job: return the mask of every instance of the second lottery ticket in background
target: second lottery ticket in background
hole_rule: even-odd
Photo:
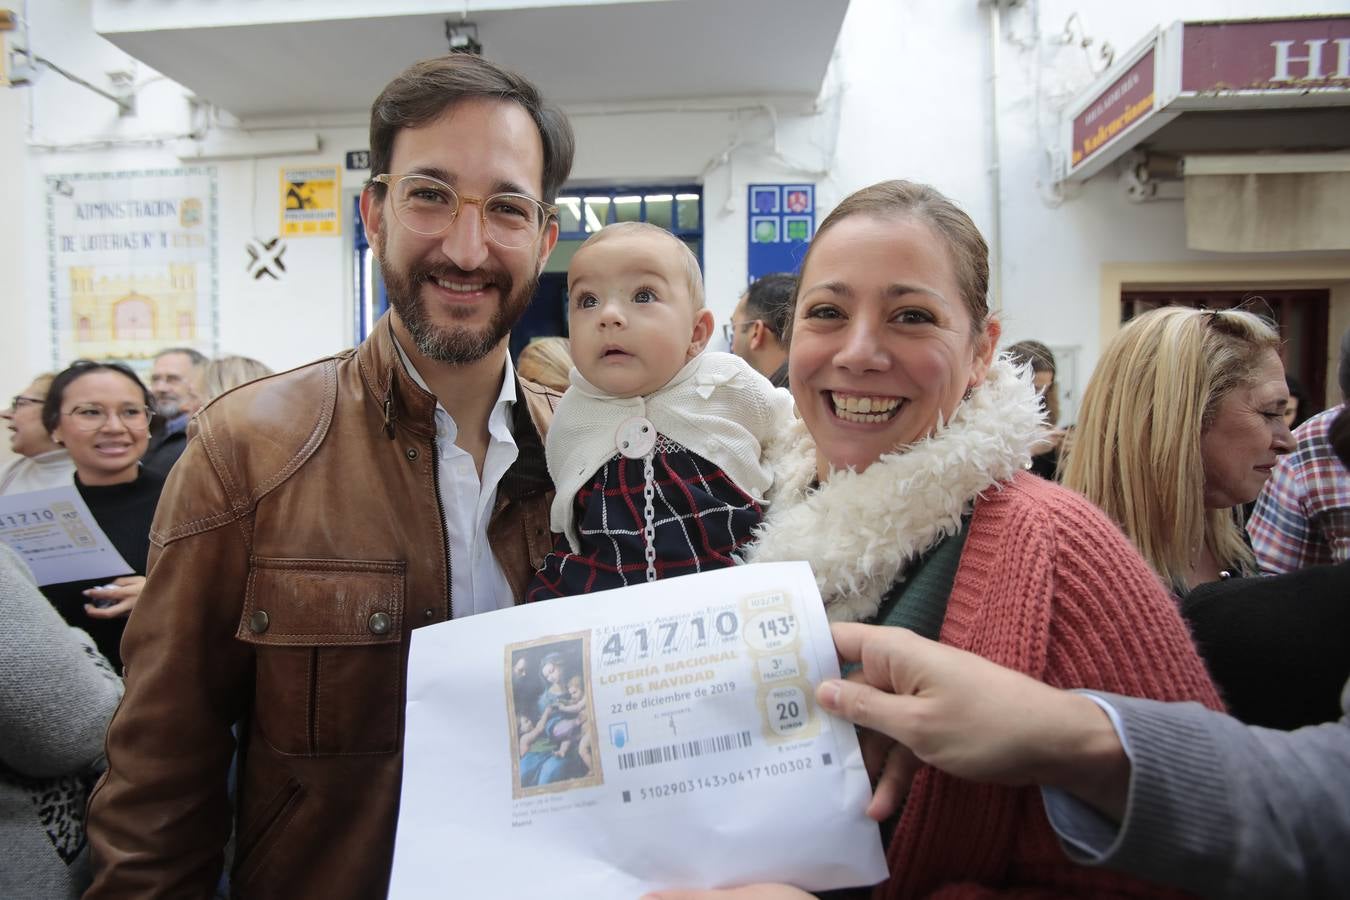
[[[409,667],[403,791],[390,897],[434,896],[449,886],[476,896],[633,897],[657,888],[727,886],[757,881],[789,882],[809,890],[871,884],[886,876],[877,826],[863,816],[870,792],[853,728],[825,714],[814,702],[814,686],[839,672],[825,614],[810,569],[804,562],[748,566],[521,607],[420,629],[414,635]]]
[[[39,585],[112,577],[129,574],[133,571],[101,530],[73,482],[71,485],[0,497],[0,542],[6,543],[24,559]]]

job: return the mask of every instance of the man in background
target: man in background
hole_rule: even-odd
[[[156,355],[150,378],[150,385],[156,406],[155,423],[162,427],[153,434],[142,462],[143,468],[162,477],[166,476],[187,445],[187,427],[192,415],[200,407],[201,403],[194,390],[198,368],[207,362],[207,357],[187,346],[164,349]]]
[[[792,302],[797,288],[797,278],[793,274],[769,274],[755,281],[741,298],[731,317],[731,321],[725,328],[731,351],[768,378],[775,387],[788,387],[787,345],[783,337],[792,312]]]
[[[1330,438],[1331,425],[1350,397],[1350,329],[1341,339],[1338,380],[1343,402],[1307,420],[1295,430],[1296,449],[1280,459],[1258,498],[1247,527],[1260,569],[1268,575],[1297,571],[1310,566],[1350,561],[1350,473],[1337,460]]]

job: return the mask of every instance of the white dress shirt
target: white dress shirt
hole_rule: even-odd
[[[1096,809],[1064,790],[1057,788],[1042,786],[1041,792],[1048,820],[1059,837],[1082,855],[1082,862],[1098,863],[1116,850],[1123,832],[1122,825],[1112,822]],[[1106,713],[1127,757],[1133,762],[1133,757],[1120,714],[1105,698],[1085,691],[1076,691],[1088,697]]]
[[[513,606],[514,597],[506,577],[489,544],[487,530],[501,478],[517,458],[519,452],[511,430],[511,407],[516,400],[514,369],[507,355],[501,390],[488,418],[489,441],[480,482],[473,456],[455,444],[458,426],[438,400],[435,411],[438,488],[442,504],[450,558],[452,613],[455,618]],[[399,353],[408,372],[415,382],[430,392],[429,388],[400,345]]]

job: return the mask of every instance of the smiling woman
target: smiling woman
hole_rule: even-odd
[[[50,584],[42,590],[68,623],[88,631],[102,653],[121,671],[119,644],[126,620],[140,595],[146,569],[151,525],[163,482],[160,477],[142,469],[139,463],[146,450],[154,403],[148,390],[132,370],[121,364],[80,360],[54,377],[42,408],[42,420],[54,440],[67,448],[75,466],[75,485],[99,526],[135,573],[111,579]]]
[[[804,262],[791,328],[789,381],[801,418],[777,444],[769,511],[748,561],[809,560],[831,617],[905,627],[1059,686],[1093,688],[1166,700],[1197,700],[1217,709],[1219,701],[1177,610],[1147,565],[1103,514],[1079,496],[1027,473],[1032,448],[1044,433],[1043,411],[1028,375],[993,357],[1000,326],[989,314],[987,245],[967,215],[931,187],[898,181],[875,185],[846,198],[822,224]],[[925,768],[913,780],[887,849],[892,876],[880,896],[925,896],[953,886],[1090,896],[1148,890],[1121,876],[1075,868],[1061,853],[1033,791],[971,784]],[[904,789],[891,774],[882,777],[872,811],[886,816]],[[874,774],[896,747],[871,734],[864,739],[864,753]],[[1140,662],[1140,641],[1149,647],[1147,664]]]

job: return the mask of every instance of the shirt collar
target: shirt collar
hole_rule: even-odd
[[[170,436],[185,431],[191,418],[191,413],[184,412],[166,421],[164,432],[165,436]]]
[[[490,413],[488,423],[489,434],[500,440],[512,440],[510,408],[517,400],[516,381],[513,364],[509,353],[507,353],[504,366],[504,375],[498,397]],[[435,396],[402,347],[399,341],[395,337],[394,344],[400,359],[409,375],[419,387]],[[458,430],[456,425],[437,397],[436,410],[438,417],[443,416],[450,424],[452,428]]]

